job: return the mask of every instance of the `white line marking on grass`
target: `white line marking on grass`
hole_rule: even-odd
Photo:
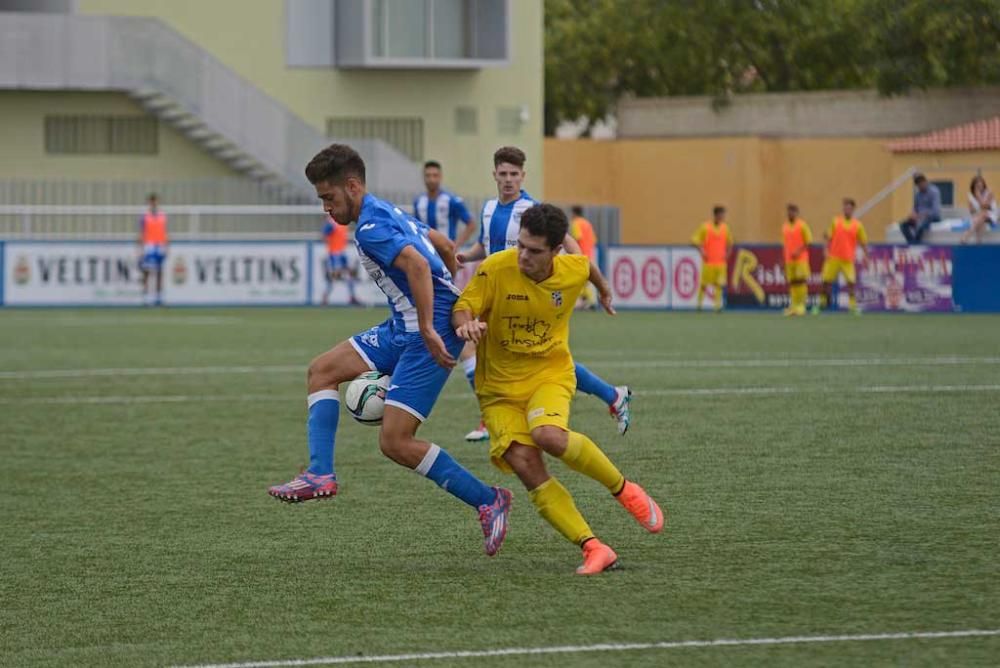
[[[0,404],[42,404],[75,405],[85,404],[100,405],[114,405],[168,403],[186,403],[250,401],[289,401],[294,399],[290,396],[270,395],[231,395],[220,394],[216,395],[146,395],[124,396],[80,396],[12,398],[0,398]]]
[[[583,361],[589,366],[629,368],[759,368],[787,368],[881,366],[941,366],[964,365],[991,365],[1000,364],[1000,357],[950,357],[864,358],[823,358],[789,359],[721,359],[673,360],[655,359],[613,361],[609,360]]]
[[[764,359],[694,360],[656,359],[618,361],[608,360],[587,362],[591,366],[630,368],[790,368],[803,367],[912,366],[1000,365],[1000,357],[952,357],[863,358]],[[50,379],[116,376],[223,375],[266,373],[304,373],[307,363],[293,365],[244,365],[188,367],[142,367],[14,370],[0,371],[0,380]]]
[[[855,387],[841,388],[781,386],[664,389],[634,389],[635,396],[660,396],[693,397],[726,395],[767,396],[797,394],[839,394],[950,393],[1000,392],[1000,384],[987,385],[928,385]],[[163,395],[53,396],[0,398],[0,405],[48,404],[71,405],[114,405],[168,403],[231,402],[235,401],[276,402],[294,401],[305,398],[304,394],[263,394]],[[459,400],[472,402],[474,398],[471,392],[455,392],[440,395],[440,400],[453,401]]]
[[[96,377],[182,375],[233,375],[244,374],[305,372],[306,364],[292,365],[232,366],[180,367],[144,367],[122,368],[61,369],[40,370],[0,371],[0,379],[50,379]]]
[[[989,637],[1000,635],[1000,629],[985,630],[967,630],[845,635],[799,636],[764,638],[698,640],[639,643],[612,643],[524,648],[502,648],[485,650],[451,651],[363,656],[320,657],[305,659],[274,660],[180,666],[173,668],[273,668],[291,666],[337,665],[371,663],[391,663],[491,657],[657,650],[743,646],[764,646],[896,640]]]

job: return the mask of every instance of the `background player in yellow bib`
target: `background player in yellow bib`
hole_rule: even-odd
[[[569,428],[570,403],[576,386],[574,363],[568,346],[569,324],[577,298],[589,280],[598,290],[602,306],[612,315],[611,292],[603,276],[587,257],[580,255],[559,255],[569,224],[562,210],[547,203],[528,208],[521,216],[517,246],[491,255],[482,263],[453,308],[453,324],[459,336],[487,348],[478,357],[475,383],[477,396],[491,440],[490,459],[500,469],[518,475],[540,515],[568,540],[582,547],[584,560],[578,574],[591,575],[617,567],[617,553],[598,539],[576,507],[570,494],[547,470],[541,451],[561,459],[567,466],[602,483],[648,532],[661,532],[665,520],[658,505],[639,485],[627,480],[590,438]]]
[[[784,315],[800,316],[805,314],[808,291],[808,281],[810,273],[808,245],[812,242],[812,233],[806,221],[799,217],[799,210],[796,204],[790,202],[787,206],[787,219],[782,226],[782,239],[786,278],[789,285],[789,307],[785,310]]]
[[[855,264],[857,246],[860,245],[866,258],[868,254],[867,247],[867,236],[861,221],[853,217],[856,202],[850,198],[844,198],[842,204],[842,215],[835,217],[829,228],[824,235],[828,242],[825,259],[822,269],[823,291],[820,303],[824,309],[832,304],[832,285],[842,273],[845,278],[849,295],[849,309],[855,316],[860,314],[857,304],[855,292],[856,275]],[[814,307],[813,314],[819,313],[819,308]]]
[[[700,311],[705,288],[710,285],[715,286],[714,297],[714,310],[719,313],[723,307],[723,297],[727,281],[727,260],[733,246],[733,239],[728,226],[725,221],[725,207],[715,206],[713,210],[713,220],[702,223],[691,238],[692,244],[700,251],[703,261],[697,295],[697,307]]]

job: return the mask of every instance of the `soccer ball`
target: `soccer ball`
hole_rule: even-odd
[[[390,376],[373,371],[365,373],[350,382],[345,393],[345,406],[353,418],[363,424],[373,426],[381,424],[383,418],[386,395],[390,384]]]

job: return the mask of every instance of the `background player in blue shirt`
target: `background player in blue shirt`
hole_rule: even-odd
[[[364,160],[350,146],[333,144],[316,155],[304,170],[328,214],[341,225],[356,221],[355,241],[362,265],[387,297],[392,315],[385,322],[354,336],[315,358],[308,368],[308,438],[310,454],[310,468],[290,482],[269,488],[269,494],[283,501],[294,502],[335,496],[338,483],[333,469],[335,437],[339,414],[339,385],[373,369],[392,376],[379,435],[379,447],[388,458],[434,481],[442,488],[478,510],[487,555],[495,555],[504,539],[512,496],[508,489],[489,487],[457,463],[442,447],[414,437],[419,426],[428,416],[464,343],[451,327],[451,311],[459,293],[451,280],[455,262],[452,243],[444,236],[413,220],[395,206],[366,192]]]
[[[413,207],[415,217],[430,228],[441,232],[454,242],[457,248],[462,248],[472,237],[476,230],[475,222],[461,197],[442,188],[442,168],[439,162],[431,160],[426,162],[423,167],[423,176],[426,192],[414,199]],[[459,234],[458,230],[460,222],[464,226]]]
[[[423,167],[423,178],[427,192],[414,199],[414,216],[429,227],[440,231],[446,219],[448,238],[455,242],[456,250],[462,248],[472,237],[476,230],[475,222],[461,198],[441,188],[442,178],[442,169],[440,163],[432,160],[425,163]],[[475,345],[468,342],[460,353],[459,360],[463,367],[465,377],[475,392],[474,379],[476,362]],[[465,439],[469,441],[488,441],[489,435],[481,418],[478,426],[466,434]],[[464,223],[462,231],[458,233],[459,222]]]
[[[493,176],[497,185],[498,197],[487,201],[484,205],[480,221],[480,239],[468,253],[458,253],[457,257],[460,262],[469,262],[483,259],[487,255],[517,246],[521,215],[536,204],[535,200],[522,189],[526,156],[518,147],[506,146],[497,150],[493,156],[494,165]],[[630,409],[631,391],[627,386],[612,386],[583,365],[576,362],[577,387],[579,391],[599,397],[608,404],[610,412],[617,422],[619,433],[623,435],[630,426],[631,413]],[[580,247],[570,235],[566,234],[563,244],[568,253],[580,254]]]

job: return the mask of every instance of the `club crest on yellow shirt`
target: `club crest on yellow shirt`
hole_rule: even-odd
[[[552,291],[551,295],[553,306],[557,307],[561,307],[563,303],[562,292],[560,291]]]

